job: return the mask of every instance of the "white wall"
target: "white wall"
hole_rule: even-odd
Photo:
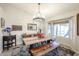
[[[77,27],[76,23],[77,25],[76,20],[76,16],[78,12],[79,14],[79,9],[77,10],[66,13],[55,16],[50,18],[51,19],[47,21],[49,21],[61,19],[66,18],[73,16],[72,23],[70,26],[72,26],[72,39],[68,39],[61,37],[57,37],[58,42],[61,44],[63,44],[70,47],[71,49],[78,53],[79,53],[79,40],[76,33],[77,33],[76,28],[77,28],[76,25]]]

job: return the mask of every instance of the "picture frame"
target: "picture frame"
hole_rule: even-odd
[[[4,18],[1,17],[0,21],[1,25],[0,23],[1,28],[4,28],[5,26],[5,22]]]
[[[37,24],[34,24],[31,23],[27,24],[27,30],[37,30]]]
[[[12,31],[22,31],[22,25],[12,25]]]

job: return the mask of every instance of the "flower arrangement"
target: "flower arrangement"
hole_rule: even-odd
[[[3,29],[3,32],[7,32],[10,36],[11,34],[9,33],[13,30],[9,27],[5,27],[7,28]]]

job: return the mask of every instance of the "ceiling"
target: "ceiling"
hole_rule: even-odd
[[[68,12],[73,11],[77,9],[79,9],[79,3],[41,3],[40,8],[41,14],[48,18],[56,15]],[[18,8],[24,11],[29,13],[29,14],[33,16],[34,15],[37,13],[37,9],[38,7],[37,3],[10,3],[10,5],[14,5],[13,6]]]

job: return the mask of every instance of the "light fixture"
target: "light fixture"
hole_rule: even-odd
[[[40,3],[38,3],[38,13],[33,17],[33,21],[40,21],[38,22],[42,21],[45,21],[45,17],[41,15],[40,8]]]

